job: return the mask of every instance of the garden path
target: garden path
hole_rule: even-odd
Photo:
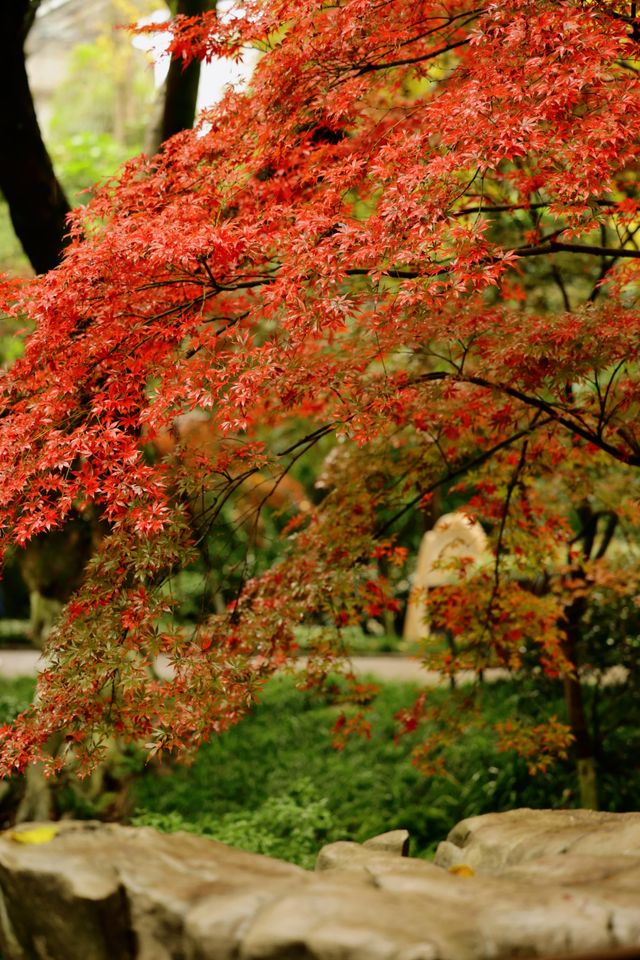
[[[355,673],[361,675],[371,675],[381,680],[396,682],[416,682],[428,687],[445,686],[449,683],[436,671],[426,670],[416,658],[399,655],[354,656],[351,660]],[[44,664],[39,651],[26,649],[8,649],[0,651],[0,677],[10,678],[33,675],[43,668]],[[614,667],[607,672],[604,681],[607,685],[624,682],[625,678],[624,667]],[[484,680],[491,681],[507,677],[508,671],[501,669],[491,669],[484,672]],[[462,671],[456,676],[460,684],[471,683],[476,675],[471,671]],[[159,658],[158,671],[161,676],[170,676],[170,669],[166,660]],[[300,656],[300,666],[304,666],[306,658]]]

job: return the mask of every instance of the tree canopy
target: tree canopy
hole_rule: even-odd
[[[239,55],[248,46],[263,52],[249,90],[234,90],[153,157],[135,158],[70,220],[70,239],[62,266],[26,284],[5,283],[3,309],[37,321],[23,356],[0,380],[0,530],[4,550],[54,528],[90,504],[109,530],[47,651],[37,705],[3,733],[3,770],[24,766],[55,731],[65,730],[70,752],[93,757],[109,731],[146,740],[150,750],[193,747],[246,712],[267,675],[293,657],[297,624],[324,624],[308,667],[312,681],[342,652],[341,627],[395,603],[381,569],[404,560],[392,534],[400,517],[427,504],[436,489],[459,485],[469,513],[483,521],[493,540],[496,563],[471,593],[451,593],[445,617],[466,643],[455,666],[519,665],[524,643],[549,674],[572,670],[562,629],[568,601],[560,589],[538,592],[525,587],[572,540],[568,510],[599,484],[631,528],[638,523],[634,492],[640,458],[638,362],[638,152],[640,23],[633,4],[593,0],[495,0],[491,2],[407,0],[248,0],[227,12],[174,21],[173,52],[185,59]],[[194,529],[192,503],[206,490],[209,528],[234,490],[259,474],[265,498],[320,440],[332,435],[337,442],[324,471],[327,496],[287,525],[280,560],[260,576],[246,576],[228,608],[189,633],[164,627],[172,602],[165,582],[192,560],[200,532]],[[145,445],[191,410],[208,414],[216,441],[204,456],[153,458]],[[551,723],[542,731],[505,730],[505,740],[543,754],[566,746],[566,731]],[[171,679],[156,677],[152,665],[161,653],[175,665]],[[592,579],[614,576],[587,555]],[[411,726],[424,708],[422,701],[403,718]]]

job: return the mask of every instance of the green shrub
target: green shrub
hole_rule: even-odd
[[[133,825],[148,826],[167,832],[182,830],[208,836],[238,848],[295,862],[304,867],[312,868],[318,851],[323,844],[334,838],[335,826],[327,802],[308,778],[301,778],[293,783],[287,793],[271,797],[254,810],[231,812],[218,817],[210,815],[197,815],[189,821],[178,813],[157,813],[142,811],[132,818]]]
[[[30,677],[20,677],[9,680],[0,680],[0,723],[9,723],[20,713],[27,709],[32,702],[35,691],[35,679]]]
[[[339,709],[329,696],[301,692],[285,677],[270,682],[262,702],[250,717],[201,749],[190,767],[173,765],[147,771],[133,786],[134,819],[168,828],[184,829],[186,824],[225,841],[307,864],[310,858],[301,852],[297,835],[280,831],[275,842],[269,818],[302,808],[306,794],[299,789],[302,782],[314,786],[309,798],[311,824],[319,824],[312,853],[331,839],[363,840],[391,829],[407,828],[412,836],[412,855],[430,856],[455,823],[464,817],[521,806],[570,806],[575,803],[571,767],[560,764],[548,773],[531,779],[524,761],[509,753],[499,753],[489,725],[513,710],[513,684],[502,684],[486,688],[484,709],[487,725],[473,729],[449,750],[446,776],[424,777],[411,763],[411,748],[419,741],[416,735],[395,740],[396,727],[394,714],[409,702],[417,689],[408,684],[384,684],[372,710],[372,740],[350,739],[342,751],[333,750],[330,731]],[[545,697],[522,705],[534,714],[549,704]],[[235,839],[235,831],[255,838],[250,846]],[[448,689],[430,693],[437,702],[450,696]]]

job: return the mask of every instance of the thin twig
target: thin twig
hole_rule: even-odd
[[[496,545],[496,552],[492,592],[487,606],[483,630],[480,641],[481,644],[490,626],[494,606],[500,589],[501,559],[502,561],[504,535],[512,497],[519,482],[521,473],[525,465],[529,440],[527,437],[523,443],[519,460],[509,480],[502,508],[500,523]]]
[[[554,421],[552,417],[540,420],[536,415],[528,426],[490,448],[479,455],[463,463],[421,490],[420,493],[407,502],[397,513],[376,530],[373,538],[378,538],[388,531],[396,522],[409,511],[414,508],[416,504],[426,496],[446,484],[481,466],[500,451],[507,448],[522,439],[529,436],[535,431]]]

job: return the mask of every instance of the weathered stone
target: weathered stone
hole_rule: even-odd
[[[371,858],[381,854],[391,856],[394,860],[398,857],[408,857],[410,838],[408,831],[404,830],[394,830],[374,837],[361,844],[349,841],[338,841],[323,847],[320,851],[316,860],[315,869],[319,873],[326,870],[359,868],[369,862]]]
[[[306,876],[306,872],[293,865],[247,853],[187,834],[162,835],[148,828],[136,829],[119,826],[61,822],[61,831],[50,843],[34,846],[18,844],[9,839],[0,839],[0,890],[4,904],[0,951],[6,960],[38,959],[97,960],[134,957],[138,960],[161,960],[184,956],[185,924],[187,913],[212,891],[254,889]]]
[[[236,960],[238,948],[254,918],[266,904],[272,902],[274,895],[269,887],[265,886],[263,890],[252,889],[245,892],[231,892],[221,889],[205,898],[190,910],[185,920],[185,938],[187,946],[185,957],[189,960]]]
[[[562,855],[543,857],[507,868],[500,874],[500,878],[513,878],[527,883],[544,885],[553,884],[568,885],[588,883],[623,890],[640,891],[640,856],[593,856],[578,854]]]
[[[382,891],[350,882],[344,885],[322,877],[306,890],[295,892],[260,913],[245,939],[240,956],[241,960],[280,960],[284,958],[312,960],[395,960],[404,954],[418,960],[438,960],[444,956],[442,938],[438,926],[418,898],[390,897]]]
[[[547,856],[566,853],[592,855],[615,856],[640,855],[640,813],[611,814],[585,810],[541,810],[520,809],[504,813],[492,814],[466,819],[457,824],[449,834],[447,840],[439,845],[435,861],[440,866],[446,867],[465,862],[478,873],[489,874],[501,873],[506,867]]]
[[[363,847],[400,856],[406,857],[409,855],[410,839],[409,831],[402,829],[398,829],[381,834],[367,840],[363,843]]]
[[[487,538],[481,525],[460,511],[440,516],[433,528],[425,533],[421,541],[412,582],[412,591],[408,602],[403,633],[403,638],[409,641],[429,638],[429,629],[427,613],[427,595],[430,588],[458,582],[461,577],[465,580],[476,566],[493,562],[488,546]],[[463,573],[462,564],[466,567]]]
[[[60,823],[60,832],[50,842],[32,845],[13,842],[7,834],[0,841],[0,951],[6,960],[294,960],[506,960],[516,955],[533,957],[640,944],[640,857],[634,837],[640,815],[597,815],[572,811],[518,811],[467,820],[452,831],[440,862],[457,853],[480,870],[474,876],[457,875],[431,862],[399,856],[397,842],[388,853],[374,842],[363,845],[344,842],[326,846],[319,855],[320,874],[187,834],[162,835],[150,830],[111,825]],[[607,836],[608,855],[599,855]]]
[[[316,859],[315,868],[316,873],[332,870],[359,869],[365,867],[375,855],[374,851],[367,850],[363,845],[349,841],[339,841],[323,846]]]

